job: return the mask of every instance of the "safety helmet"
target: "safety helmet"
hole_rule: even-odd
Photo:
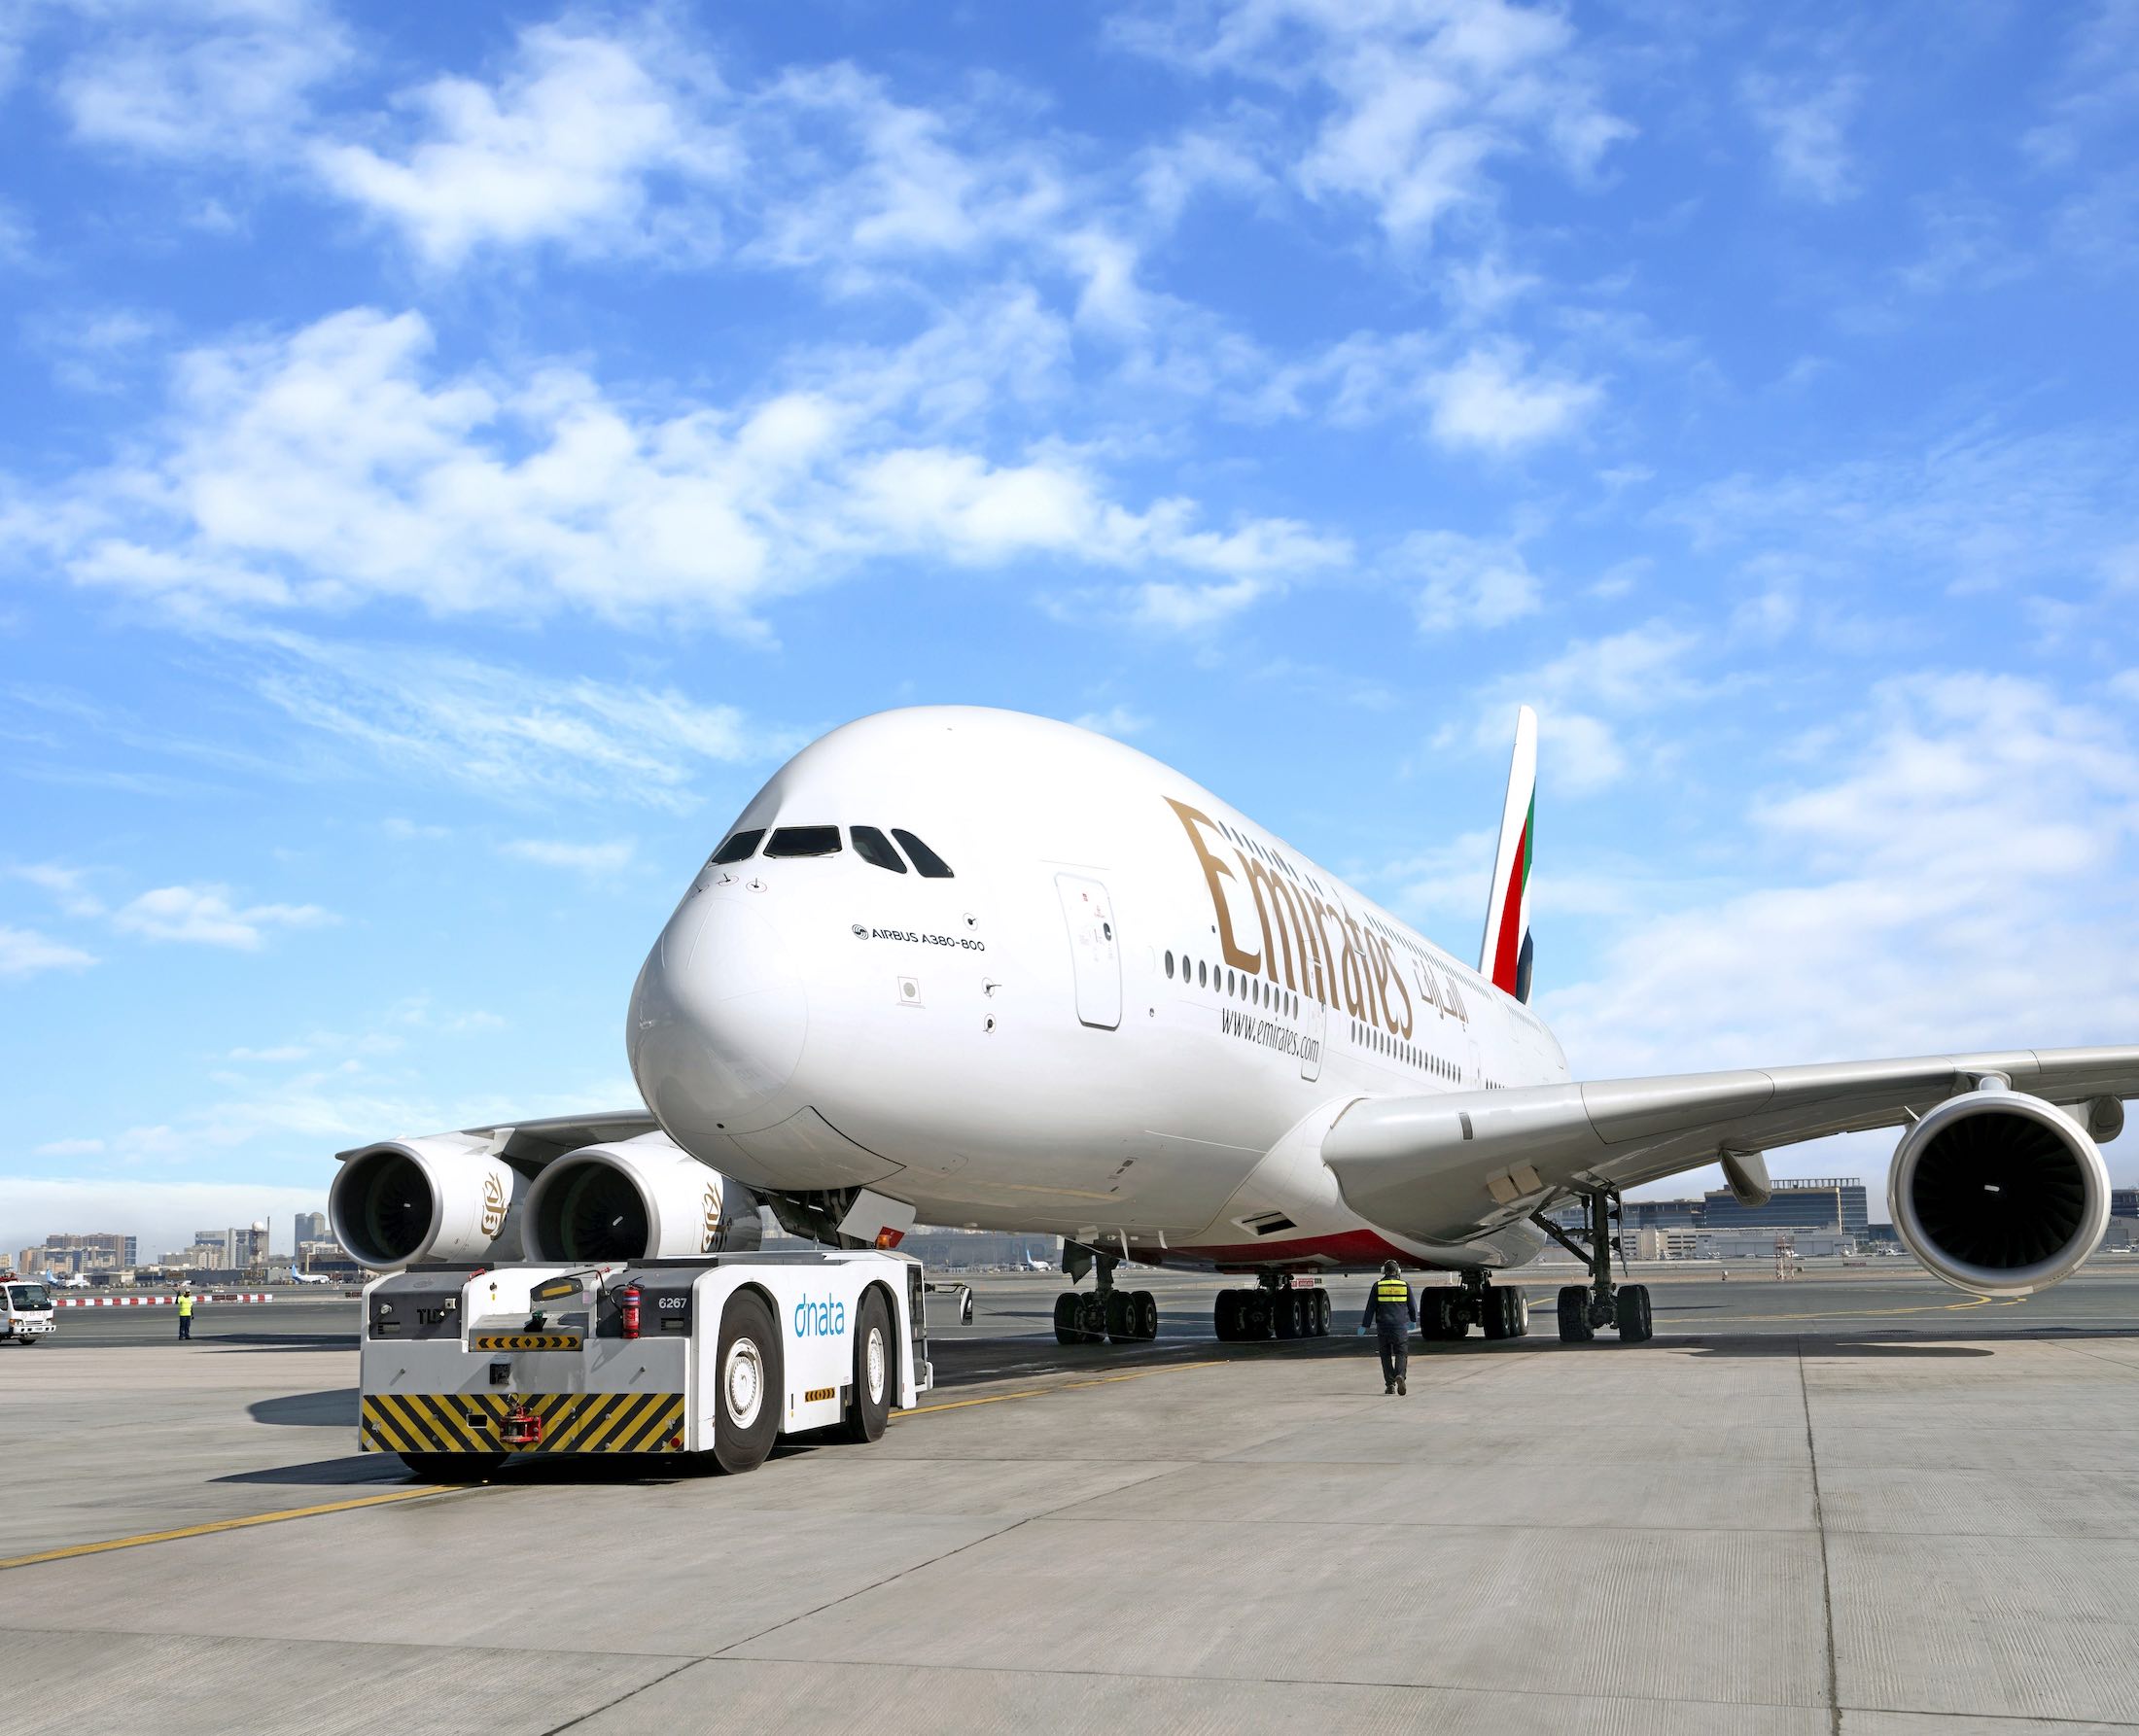
[[[1383,1276],[1393,1277],[1399,1275],[1399,1266],[1395,1260],[1391,1259],[1385,1262],[1383,1268]]]

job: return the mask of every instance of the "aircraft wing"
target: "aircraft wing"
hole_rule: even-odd
[[[659,1123],[643,1108],[532,1120],[459,1129],[461,1136],[481,1141],[498,1156],[522,1170],[537,1169],[569,1152],[590,1144],[625,1140],[658,1129]],[[338,1160],[347,1160],[369,1145],[335,1154]]]
[[[1995,1074],[2018,1091],[2063,1105],[2139,1097],[2139,1046],[2043,1051],[2017,1051],[1674,1075],[1446,1094],[1360,1099],[1343,1113],[1323,1139],[1322,1153],[1350,1207],[1373,1224],[1424,1240],[1452,1240],[1534,1212],[1575,1187],[1630,1187],[1735,1157],[1753,1177],[1764,1177],[1759,1153],[1834,1133],[1896,1127]]]

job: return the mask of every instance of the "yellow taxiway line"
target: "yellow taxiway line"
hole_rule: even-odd
[[[450,1491],[455,1485],[429,1485],[296,1509],[285,1510],[62,1547],[0,1560],[1,1571],[268,1524],[331,1514],[434,1496]],[[923,1406],[897,1413],[894,1420],[933,1412],[1004,1402],[1221,1365],[1217,1360],[1165,1366],[1118,1374]]]
[[[0,1560],[0,1571],[130,1547],[191,1538],[283,1521],[322,1515],[426,1497],[445,1492],[445,1484],[395,1491],[321,1505],[266,1512],[118,1539],[84,1544]]]
[[[1773,1323],[1852,1318],[1884,1318],[1894,1315],[1940,1311],[1964,1311],[1992,1305],[2013,1306],[2030,1299],[2023,1297],[2002,1298],[1981,1297],[1956,1302],[1905,1307],[1760,1316],[1731,1315],[1717,1317],[1713,1324],[1726,1326],[1741,1323]],[[1685,1323],[1673,1321],[1674,1327]]]

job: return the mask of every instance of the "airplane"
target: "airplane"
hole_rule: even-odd
[[[1326,1335],[1333,1305],[1320,1278],[1398,1265],[1457,1279],[1422,1289],[1422,1336],[1517,1337],[1529,1330],[1525,1290],[1500,1280],[1559,1242],[1585,1265],[1587,1281],[1559,1288],[1554,1316],[1563,1341],[1652,1337],[1648,1289],[1612,1275],[1621,1191],[1713,1163],[1748,1205],[1771,1195],[1765,1152],[1836,1132],[1898,1128],[1887,1197],[1898,1234],[1933,1273],[1974,1296],[2023,1296],[2071,1274],[2103,1235],[2110,1192],[2101,1151],[2139,1090],[2139,1047],[2001,1051],[1580,1081],[1531,1002],[1537,719],[1521,709],[1478,965],[1461,963],[1297,848],[1187,778],[1128,745],[1051,719],[982,708],[924,707],[884,712],[829,731],[778,769],[718,842],[650,948],[625,1009],[626,1049],[642,1105],[379,1141],[341,1153],[329,1211],[340,1242],[368,1267],[432,1261],[637,1259],[755,1246],[760,1201],[789,1232],[844,1246],[893,1246],[918,1221],[1063,1236],[1070,1283],[1053,1314],[1063,1343],[1138,1342],[1157,1336],[1153,1297],[1113,1283],[1123,1260],[1243,1275],[1214,1302],[1213,1329],[1225,1342]],[[1586,1233],[1551,1217],[1572,1203]]]
[[[292,1266],[289,1275],[289,1281],[295,1284],[306,1286],[331,1285],[340,1280],[327,1273],[307,1274]]]
[[[1058,1269],[1054,1265],[1027,1251],[1023,1257],[1023,1265],[1022,1269],[1034,1272],[1051,1272]]]
[[[82,1290],[89,1287],[89,1280],[86,1274],[79,1272],[61,1276],[48,1270],[43,1273],[43,1281],[48,1289],[70,1290]]]

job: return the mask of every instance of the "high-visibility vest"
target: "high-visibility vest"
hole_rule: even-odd
[[[1385,1278],[1377,1282],[1374,1293],[1376,1302],[1409,1306],[1411,1294],[1408,1282],[1400,1278]]]
[[[194,1299],[190,1295],[180,1295],[177,1303],[178,1313],[181,1318],[190,1318],[193,1311],[193,1304]]]

